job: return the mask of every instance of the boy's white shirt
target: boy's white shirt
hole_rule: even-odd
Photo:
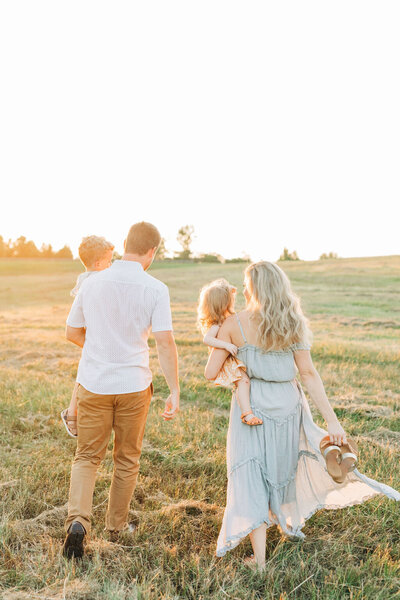
[[[77,295],[80,288],[84,280],[88,278],[91,275],[97,272],[98,271],[85,271],[79,275],[76,281],[75,287],[70,291],[70,296],[74,297]]]

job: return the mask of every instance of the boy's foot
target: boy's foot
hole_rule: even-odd
[[[241,418],[242,422],[247,425],[253,426],[258,425],[262,425],[263,421],[259,418],[254,415],[255,414],[250,411],[242,413]]]
[[[73,521],[70,527],[69,527],[63,548],[63,555],[68,558],[81,558],[84,553],[84,538],[86,533],[85,529],[81,523],[77,521]]]
[[[68,413],[68,409],[64,409],[60,414],[64,425],[68,434],[72,437],[77,438],[77,416],[75,415],[69,415]]]

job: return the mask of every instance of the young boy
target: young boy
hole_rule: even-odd
[[[78,276],[75,287],[71,291],[71,295],[76,296],[84,280],[95,273],[110,267],[112,260],[114,245],[103,237],[93,236],[83,238],[78,250],[80,259],[85,267],[86,271]],[[77,437],[77,402],[76,397],[78,386],[77,382],[75,384],[69,407],[61,412],[61,417],[67,432],[72,437]]]

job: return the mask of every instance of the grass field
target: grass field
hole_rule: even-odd
[[[228,390],[215,389],[202,378],[207,353],[195,328],[195,307],[200,285],[218,276],[224,276],[241,289],[243,265],[153,265],[151,272],[170,286],[175,331],[180,357],[182,409],[178,419],[165,423],[159,416],[167,390],[151,347],[155,394],[147,424],[140,474],[130,516],[138,525],[134,537],[113,545],[103,536],[104,516],[112,469],[110,453],[99,470],[94,499],[93,531],[86,558],[78,565],[60,557],[70,469],[76,443],[66,435],[58,414],[69,402],[79,358],[79,350],[64,340],[64,326],[71,300],[68,293],[81,269],[77,261],[0,260],[0,413],[1,417],[0,472],[0,597],[6,600],[88,600],[259,599],[378,600],[400,598],[400,508],[397,502],[379,496],[355,507],[316,513],[305,525],[306,539],[301,543],[282,540],[275,527],[267,532],[267,572],[263,575],[251,572],[241,562],[251,549],[248,539],[221,560],[213,555],[226,496],[225,446],[230,400]],[[301,298],[314,332],[313,357],[336,412],[346,431],[360,442],[360,471],[400,490],[400,366],[400,256],[387,257],[282,264]],[[323,426],[322,418],[313,410],[315,420]],[[238,308],[244,303],[238,294]]]

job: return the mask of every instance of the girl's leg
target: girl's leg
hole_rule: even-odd
[[[251,411],[250,400],[250,380],[245,371],[242,371],[242,376],[240,380],[236,383],[237,391],[237,399],[242,413]],[[257,425],[262,424],[263,421],[257,417],[252,413],[251,413],[245,417],[246,422],[253,425]]]
[[[266,546],[266,534],[267,526],[265,522],[257,528],[250,532],[250,538],[253,549],[255,560],[255,562],[260,569],[264,570],[265,566]]]

